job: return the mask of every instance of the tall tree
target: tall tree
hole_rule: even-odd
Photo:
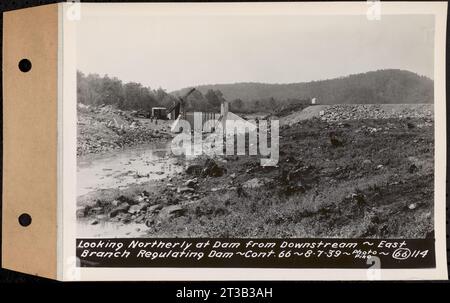
[[[233,100],[231,103],[231,108],[234,110],[239,112],[240,111],[243,109],[244,103],[241,99],[238,98],[238,99]]]
[[[219,90],[213,90],[211,89],[206,92],[205,97],[211,106],[215,109],[220,108],[220,106],[223,100],[224,100],[222,92]]]

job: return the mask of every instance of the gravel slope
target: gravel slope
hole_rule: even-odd
[[[341,104],[339,105],[318,105],[308,107],[301,111],[293,113],[281,119],[281,125],[292,125],[301,121],[308,120],[314,118],[319,118],[323,121],[330,122],[336,122],[348,120],[375,119],[406,118],[425,118],[434,119],[434,108],[432,104],[359,104]]]

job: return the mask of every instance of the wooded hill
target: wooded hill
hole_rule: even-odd
[[[229,100],[231,111],[240,112],[271,111],[294,104],[310,104],[311,98],[316,98],[319,104],[404,104],[432,103],[434,85],[433,80],[408,71],[389,69],[358,74],[332,79],[302,83],[280,84],[246,83],[204,85],[198,86],[196,91],[187,98],[186,107],[188,111],[218,111],[222,100]],[[191,87],[169,93],[160,88],[155,90],[137,83],[124,83],[118,78],[93,74],[86,75],[78,70],[77,77],[77,98],[80,103],[97,106],[104,105],[112,105],[124,110],[145,110],[150,111],[152,107],[159,106],[170,107],[177,101],[177,97],[187,92]]]
[[[410,103],[414,104],[421,103],[432,103],[434,86],[433,80],[406,70],[387,69],[357,74],[333,79],[300,83],[280,84],[252,83],[219,84],[198,86],[197,89],[203,93],[205,93],[210,90],[218,90],[222,92],[224,98],[230,101],[238,99],[246,103],[258,100],[266,100],[272,98],[278,101],[285,101],[291,99],[304,99],[317,98],[318,103],[325,104],[383,104]],[[172,93],[178,94],[182,93],[187,89],[183,89]]]

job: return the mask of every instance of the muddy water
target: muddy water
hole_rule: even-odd
[[[183,167],[176,164],[176,159],[171,154],[170,143],[157,143],[121,150],[112,151],[107,153],[96,155],[90,155],[78,158],[77,165],[77,196],[81,196],[90,192],[101,189],[120,188],[126,187],[132,184],[138,184],[172,175],[182,171]],[[77,221],[77,237],[145,237],[147,228],[144,224],[130,223],[126,224],[101,220],[96,224],[91,224],[92,219]]]
[[[157,180],[174,174],[182,171],[182,167],[176,164],[176,159],[172,156],[170,148],[170,143],[152,143],[154,144],[143,145],[138,147],[121,150],[117,150],[97,155],[89,155],[78,158],[77,165],[77,196],[81,196],[90,192],[101,189],[118,188],[122,188],[132,184],[138,184],[153,180]]]

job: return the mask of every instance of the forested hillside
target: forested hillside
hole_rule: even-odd
[[[408,103],[412,104],[421,103],[433,103],[433,80],[408,71],[390,69],[367,72],[333,79],[301,83],[281,84],[249,83],[202,85],[197,87],[203,94],[209,90],[220,90],[225,99],[232,101],[238,99],[246,103],[251,102],[267,100],[272,98],[278,101],[292,99],[302,99],[317,98],[318,102],[322,104],[383,104]],[[179,93],[185,91],[183,90],[174,93]]]
[[[433,103],[433,80],[408,71],[400,70],[380,70],[327,80],[287,84],[241,83],[231,84],[201,85],[186,100],[187,110],[210,111],[218,111],[222,100],[228,100],[232,111],[239,112],[272,111],[289,104],[310,103],[311,98],[316,98],[319,104],[404,104]],[[77,74],[78,88],[78,102],[88,105],[113,105],[124,110],[149,110],[155,106],[171,107],[177,99],[191,88],[179,90],[169,94],[163,88],[153,89],[134,82],[124,83],[118,78],[93,74],[85,75],[79,70]]]

